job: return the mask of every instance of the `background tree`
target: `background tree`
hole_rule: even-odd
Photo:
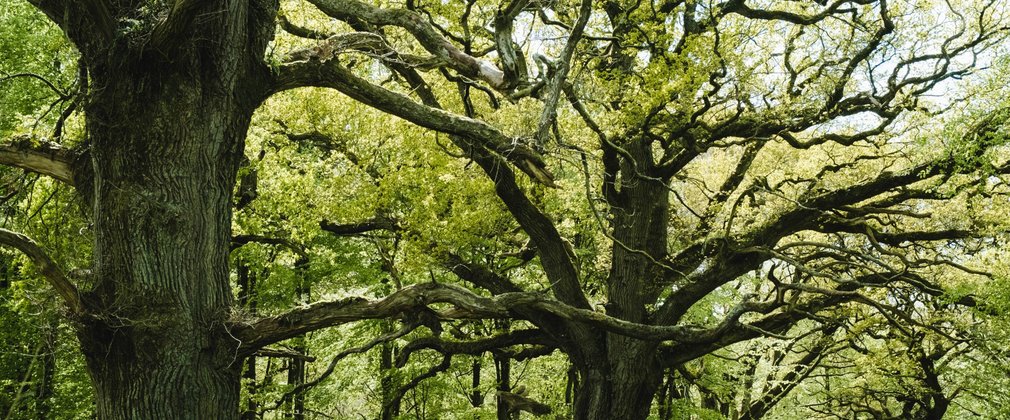
[[[92,239],[92,247],[45,250],[25,235],[3,230],[0,241],[25,253],[57,294],[82,346],[101,418],[230,418],[238,416],[242,359],[277,349],[269,346],[333,326],[369,319],[398,320],[404,325],[334,354],[334,360],[403,338],[396,362],[408,375],[394,393],[403,412],[429,413],[423,381],[489,352],[499,358],[499,405],[523,403],[535,413],[541,396],[519,392],[503,372],[514,361],[559,351],[571,362],[572,414],[579,418],[646,418],[665,373],[744,340],[829,329],[841,314],[867,309],[898,329],[922,325],[917,305],[896,305],[896,298],[943,299],[947,289],[983,272],[962,256],[998,235],[1001,219],[984,210],[1002,204],[1006,110],[1001,103],[981,102],[955,119],[957,104],[975,93],[954,83],[987,66],[1006,35],[1005,6],[996,0],[960,4],[854,0],[757,4],[739,0],[643,2],[364,3],[353,0],[160,2],[38,0],[30,2],[60,29],[76,50],[78,69],[5,75],[38,83],[56,94],[52,114],[30,100],[16,106],[53,131],[14,138],[0,153],[0,162],[49,177],[68,188],[87,226],[69,243]],[[256,313],[233,295],[229,257],[269,269],[256,294]],[[276,401],[301,416],[304,387],[287,386]],[[465,326],[474,319],[505,320],[508,326],[487,336]],[[314,338],[287,352],[288,367],[299,364]],[[338,108],[298,109],[315,95]],[[338,241],[345,233],[387,235]],[[339,92],[355,103],[323,91],[297,90],[311,86]],[[255,243],[229,254],[241,237]],[[401,403],[408,391],[417,399],[409,409]]]

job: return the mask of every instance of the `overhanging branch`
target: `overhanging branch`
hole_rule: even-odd
[[[37,243],[23,234],[0,228],[0,244],[16,248],[25,254],[36,266],[45,279],[52,285],[73,314],[83,313],[83,307],[78,290],[69,280],[64,272],[50,256],[39,247]]]
[[[426,50],[445,62],[459,73],[470,78],[483,80],[496,89],[504,88],[505,84],[504,73],[491,63],[471,56],[461,51],[448,41],[417,13],[402,9],[384,9],[354,0],[309,0],[322,11],[330,16],[352,24],[356,22],[366,22],[375,26],[398,26],[408,31]]]
[[[0,164],[16,167],[28,171],[51,177],[69,185],[73,185],[72,156],[67,150],[53,146],[42,146],[36,147],[16,142],[8,145],[0,145]]]
[[[399,228],[396,221],[382,217],[376,217],[362,222],[342,224],[334,223],[327,220],[324,220],[319,223],[320,228],[325,231],[338,236],[349,236],[362,234],[378,230],[397,231]]]
[[[41,11],[52,21],[57,24],[83,52],[94,52],[103,47],[109,45],[115,36],[116,22],[110,10],[108,0],[28,0],[31,4]]]
[[[307,60],[284,64],[278,69],[272,91],[277,92],[294,88],[311,86],[332,88],[364,104],[384,112],[404,119],[422,127],[459,136],[476,141],[478,145],[502,156],[536,181],[553,187],[553,176],[546,168],[546,164],[541,155],[517,139],[510,138],[496,128],[484,122],[418,103],[403,95],[378,86],[356,75],[331,57],[313,57]]]
[[[728,330],[735,327],[740,316],[749,312],[767,313],[772,308],[770,303],[746,302],[740,305],[719,325],[708,328],[693,326],[659,326],[630,322],[591,310],[577,308],[549,298],[540,293],[519,292],[501,294],[490,298],[477,295],[462,287],[444,283],[425,283],[406,287],[383,299],[372,301],[358,297],[316,303],[297,308],[280,315],[253,320],[233,322],[230,330],[233,337],[241,342],[239,354],[245,355],[270,344],[315,330],[367,319],[396,318],[411,318],[421,312],[430,312],[429,304],[449,303],[455,308],[438,313],[439,317],[449,319],[475,319],[515,318],[519,312],[531,311],[549,315],[647,341],[662,341],[671,340],[682,343],[709,343],[717,341]]]
[[[430,304],[440,302],[449,302],[467,312],[469,316],[476,316],[488,318],[499,318],[507,316],[508,312],[505,307],[490,299],[478,296],[461,287],[436,283],[427,283],[404,288],[381,300],[371,301],[358,297],[347,298],[335,301],[320,302],[297,308],[280,315],[247,322],[235,323],[231,331],[232,335],[241,342],[240,353],[248,353],[269,344],[293,337],[310,331],[360,320],[398,317],[403,314],[409,314],[425,308]]]

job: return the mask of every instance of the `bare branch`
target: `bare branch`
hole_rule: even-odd
[[[491,63],[468,55],[458,49],[442,36],[420,15],[412,11],[401,9],[384,9],[354,0],[309,0],[326,14],[349,23],[363,21],[376,26],[399,26],[411,33],[426,50],[443,60],[451,67],[464,76],[485,81],[493,87],[499,89],[505,86],[504,73]]]
[[[490,318],[499,318],[507,315],[507,309],[493,300],[475,295],[463,288],[446,284],[428,283],[404,288],[381,300],[371,301],[358,297],[325,302],[320,302],[294,309],[286,313],[245,323],[239,322],[233,326],[232,335],[241,341],[241,353],[248,353],[269,344],[293,337],[310,331],[360,320],[387,318],[412,313],[436,302],[450,302],[472,314]]]
[[[558,102],[562,89],[565,84],[571,66],[570,62],[573,54],[583,34],[585,27],[592,12],[592,0],[583,0],[579,10],[579,17],[570,34],[561,56],[556,64],[557,68],[553,77],[547,86],[548,92],[544,102],[544,107],[541,114],[535,136],[536,141],[543,145],[546,141],[549,128],[556,120]]]
[[[73,157],[69,151],[52,145],[32,146],[26,141],[20,140],[7,145],[0,145],[0,164],[16,167],[28,171],[48,176],[69,185],[73,185],[73,171],[72,167]]]
[[[436,303],[451,303],[455,308],[438,314],[439,317],[453,319],[494,319],[516,317],[518,311],[536,311],[624,335],[648,341],[672,340],[683,343],[710,343],[718,341],[727,332],[737,327],[739,318],[746,313],[753,312],[765,313],[777,307],[777,303],[744,302],[731,312],[719,325],[709,328],[694,326],[658,326],[631,322],[609,316],[603,313],[571,306],[537,293],[518,292],[501,294],[491,298],[479,296],[462,287],[443,283],[425,283],[406,287],[381,300],[371,301],[358,297],[316,303],[291,310],[283,314],[247,322],[239,321],[232,324],[231,334],[241,342],[239,354],[248,354],[261,347],[311,331],[360,320],[399,317],[410,318],[414,313],[431,311],[427,306]]]
[[[340,236],[346,236],[357,235],[378,230],[396,231],[400,229],[394,220],[377,217],[362,222],[342,224],[339,224],[324,220],[319,223],[321,229],[332,234]]]
[[[25,254],[36,266],[45,279],[52,285],[73,314],[81,314],[84,309],[77,288],[70,282],[65,273],[52,258],[31,239],[23,234],[0,228],[0,244],[16,248]]]
[[[278,16],[278,22],[281,29],[293,35],[304,38],[320,40],[325,40],[334,35],[325,33],[297,25],[291,22],[285,15],[282,14]]]
[[[838,0],[834,1],[819,13],[808,15],[799,14],[786,11],[778,10],[755,9],[746,5],[746,0],[731,0],[722,5],[722,12],[727,13],[735,13],[748,18],[763,20],[777,20],[784,21],[800,25],[810,25],[819,22],[832,15],[837,14],[850,12],[852,9],[842,9],[841,6],[850,4],[855,5],[866,5],[876,0]]]
[[[304,360],[308,362],[312,362],[316,361],[316,357],[306,355],[300,352],[286,349],[268,348],[264,348],[255,352],[254,355],[262,357],[283,358]]]
[[[510,0],[507,4],[500,6],[495,16],[494,23],[494,39],[498,56],[504,71],[504,83],[507,88],[512,88],[526,83],[528,69],[527,64],[519,46],[515,42],[513,34],[515,19],[531,1],[527,0]]]
[[[445,264],[449,270],[453,272],[456,276],[477,286],[489,291],[493,294],[500,294],[512,292],[519,292],[523,290],[508,278],[504,277],[482,265],[465,261],[458,255],[450,253],[446,259]]]

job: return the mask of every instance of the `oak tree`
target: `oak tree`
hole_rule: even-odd
[[[992,200],[1002,194],[972,195],[979,188],[1006,189],[998,180],[1010,167],[997,153],[1004,145],[1007,110],[985,103],[963,119],[945,117],[967,94],[957,84],[987,65],[1008,31],[1002,1],[920,4],[911,1],[833,0],[824,2],[700,1],[632,1],[372,2],[336,0],[276,1],[29,0],[70,40],[79,55],[75,91],[65,93],[49,140],[14,139],[0,150],[0,163],[44,175],[73,189],[86,214],[93,240],[90,266],[73,274],[34,241],[21,233],[0,230],[0,242],[24,252],[59,295],[85,355],[100,418],[237,418],[242,361],[268,346],[316,330],[365,319],[402,319],[407,328],[427,327],[434,334],[406,344],[402,358],[421,348],[442,353],[442,371],[452,356],[517,346],[564,353],[572,363],[575,418],[646,418],[666,370],[747,339],[781,336],[798,326],[829,323],[828,312],[864,304],[895,324],[916,322],[913,309],[895,305],[893,296],[911,288],[924,296],[944,296],[943,272],[978,273],[949,254],[993,235],[984,216],[949,222],[930,212],[952,199]],[[232,288],[228,256],[233,247],[233,207],[255,198],[255,190],[236,185],[255,111],[268,100],[310,86],[336,91],[361,104],[425,129],[415,136],[435,142],[459,163],[473,162],[522,241],[502,254],[478,259],[479,249],[433,250],[431,269],[454,273],[460,282],[413,281],[378,299],[355,297],[321,301],[267,316],[240,313]],[[441,323],[456,319],[509,319],[524,327],[490,337],[460,342],[440,337]],[[394,214],[379,213],[350,224],[321,223],[320,229],[337,234],[382,230],[423,238]],[[341,147],[326,133],[294,132],[277,125],[289,138]],[[75,116],[84,120],[78,139],[67,140],[62,125]],[[711,297],[727,292],[735,299],[713,307]],[[523,279],[506,272],[519,264]]]

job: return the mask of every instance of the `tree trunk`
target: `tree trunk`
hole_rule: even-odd
[[[219,56],[212,59],[198,40],[178,49],[179,63],[146,58],[100,63],[92,68],[92,93],[86,113],[92,171],[88,180],[78,180],[80,190],[90,197],[95,239],[95,289],[87,296],[90,314],[82,319],[78,333],[96,392],[98,416],[104,419],[168,418],[172,419],[237,418],[241,360],[235,357],[238,342],[230,338],[224,327],[232,306],[228,259],[231,225],[231,199],[237,166],[253,107],[238,102],[230,70]]]
[[[48,419],[52,410],[52,398],[55,392],[55,384],[54,384],[56,365],[57,361],[56,356],[58,350],[59,328],[59,322],[55,319],[48,319],[42,329],[43,350],[42,359],[42,369],[36,391],[35,412],[36,418],[40,420]]]
[[[496,420],[512,420],[513,418],[510,408],[504,398],[502,397],[501,392],[511,392],[511,359],[508,354],[496,353],[494,357],[496,372],[497,389],[498,393],[496,397]],[[506,322],[504,325],[508,328],[509,324]]]
[[[665,181],[652,174],[654,158],[648,142],[634,140],[626,144],[626,151],[634,160],[608,165],[604,195],[610,205],[614,241],[622,245],[613,247],[612,264],[608,278],[606,311],[608,315],[635,323],[648,323],[647,304],[655,301],[662,284],[664,273],[658,262],[666,258],[669,217],[669,191]],[[644,419],[648,416],[654,396],[662,382],[663,370],[657,359],[657,344],[601,331],[594,342],[578,343],[582,350],[571,354],[581,377],[575,403],[575,417],[582,419]]]
[[[639,349],[629,348],[627,352],[612,355],[609,362],[580,364],[596,367],[588,369],[580,366],[579,372],[580,378],[575,400],[574,417],[580,419],[647,419],[654,397],[662,381],[663,369],[656,364],[654,357],[644,355]]]
[[[396,369],[394,363],[395,344],[390,342],[385,342],[381,344],[379,366],[381,401],[381,408],[380,419],[385,420],[394,420],[400,413],[400,399],[394,395],[397,389]],[[385,334],[391,331],[393,327],[390,322],[384,320],[382,331]]]
[[[476,409],[483,404],[483,396],[480,390],[481,380],[481,358],[475,356],[471,366],[471,392],[469,397],[471,406]]]
[[[294,264],[298,282],[295,289],[296,301],[300,304],[308,304],[310,299],[308,282],[306,276],[309,260],[302,255]],[[289,366],[288,373],[288,385],[297,388],[305,383],[306,371],[306,361],[302,358],[291,358],[288,362]],[[304,420],[305,394],[305,389],[295,393],[291,400],[290,409],[285,416],[299,420]],[[303,334],[292,339],[293,349],[296,353],[307,355],[308,351],[307,342],[307,336]]]
[[[251,271],[245,261],[238,261],[237,272],[239,291],[239,304],[249,314],[255,316],[257,312],[256,287],[256,277],[255,273]],[[253,355],[246,358],[243,376],[246,383],[248,398],[246,402],[246,406],[240,415],[240,420],[254,420],[258,418],[258,404],[255,397],[258,389],[257,378],[257,357]]]

